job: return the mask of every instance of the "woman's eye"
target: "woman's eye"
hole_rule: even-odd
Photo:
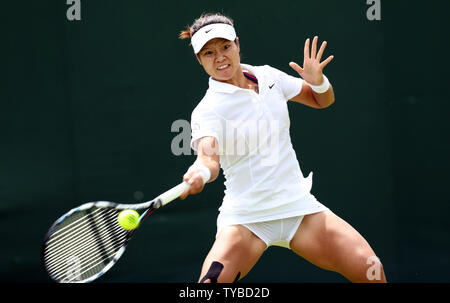
[[[231,45],[228,44],[224,46],[224,49],[228,49]]]

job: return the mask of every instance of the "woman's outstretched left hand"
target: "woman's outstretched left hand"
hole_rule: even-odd
[[[304,51],[304,55],[303,68],[293,61],[289,63],[290,67],[294,69],[304,80],[310,84],[314,85],[318,85],[322,84],[324,80],[322,72],[324,68],[335,56],[330,56],[326,59],[324,61],[320,62],[327,43],[325,40],[322,44],[320,48],[317,52],[317,44],[318,38],[316,35],[313,40],[310,53],[310,39],[308,38],[305,42]]]

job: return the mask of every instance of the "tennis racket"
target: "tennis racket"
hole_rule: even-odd
[[[97,279],[108,271],[118,260],[122,256],[129,241],[140,225],[152,212],[177,198],[189,187],[188,183],[183,182],[150,201],[138,204],[121,204],[103,201],[86,203],[71,210],[59,218],[50,228],[45,237],[42,252],[42,261],[46,271],[52,280],[61,283],[87,283]],[[137,228],[132,230],[125,230],[118,224],[118,214],[124,209],[144,210],[139,219],[139,224]]]

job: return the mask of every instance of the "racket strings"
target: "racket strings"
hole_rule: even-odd
[[[97,245],[98,239],[92,237],[89,235],[84,239],[81,238],[78,242],[70,243],[67,246],[49,249],[46,259],[46,264],[53,267],[53,270],[57,270],[62,266],[64,266],[64,259],[67,258],[67,251],[70,251],[72,255],[76,255],[80,258],[87,259],[85,258],[95,257],[98,253],[97,251],[87,250],[90,246]],[[102,238],[103,244],[107,252],[113,248],[114,252],[118,244],[119,248],[122,244],[121,242],[112,243],[106,238]]]
[[[81,271],[86,268],[93,269],[92,264],[98,265],[98,268],[94,268],[93,274],[99,272],[109,261],[116,251],[121,245],[121,243],[116,241],[115,243],[111,241],[106,230],[102,231],[101,229],[100,220],[101,217],[97,217],[96,220],[98,226],[94,225],[92,229],[88,229],[89,232],[86,232],[86,228],[82,230],[84,235],[87,235],[85,242],[70,245],[64,250],[56,251],[59,258],[52,260],[51,257],[47,263],[57,280],[62,278],[64,275],[69,276],[69,272],[73,279],[83,279],[82,274],[87,271]],[[112,217],[115,218],[116,214],[112,211]],[[116,227],[115,232],[122,230]],[[51,246],[47,251],[52,251]],[[74,271],[79,272],[74,275]],[[61,242],[64,243],[71,243],[69,242]]]
[[[68,249],[67,245],[78,245],[80,241],[87,242],[85,237],[90,228],[90,227],[87,223],[87,217],[85,214],[82,218],[77,220],[78,225],[72,225],[72,229],[67,229],[67,227],[63,227],[62,229],[65,229],[65,234],[59,233],[60,230],[55,231],[55,232],[50,238],[47,245],[48,248],[52,247],[52,250],[48,252],[48,256],[58,253],[60,249]],[[97,220],[102,214],[97,211],[90,213],[91,217],[92,215]]]
[[[122,245],[117,245],[119,246],[109,248],[107,256],[104,254],[100,255],[96,253],[91,254],[82,256],[73,256],[66,258],[66,261],[51,269],[51,272],[56,279],[59,280],[65,276],[63,275],[69,276],[69,272],[71,272],[70,276],[74,276],[74,278],[80,278],[83,273],[85,273],[80,271],[87,268],[90,269],[104,262],[114,255],[121,246]],[[79,273],[76,275],[72,274],[75,272]],[[96,264],[93,267],[92,264]],[[68,265],[71,265],[71,269]]]
[[[69,242],[66,246],[55,248],[51,247],[48,251],[46,259],[47,260],[47,264],[51,265],[51,264],[59,262],[61,258],[64,258],[63,252],[70,251],[74,254],[78,254],[82,255],[88,253],[85,252],[85,248],[90,246],[95,245],[98,240],[88,235],[85,239],[81,239],[77,242],[71,243]],[[108,241],[105,241],[105,247],[109,246],[112,244]]]
[[[80,272],[76,275],[67,276],[66,278],[62,280],[63,282],[68,283],[80,280],[80,277],[83,277],[84,274],[87,274],[86,277],[91,277],[98,273],[100,271],[94,270],[98,265],[103,263],[105,259],[98,259],[88,264],[84,264],[84,265],[81,269],[80,267]],[[117,253],[115,249],[108,257],[112,259]],[[109,263],[101,269],[106,271],[108,266],[113,266],[111,265],[113,264]],[[99,261],[96,263],[92,263],[96,261]],[[120,245],[119,248],[121,247]]]
[[[51,239],[50,238],[48,242],[49,244],[56,241],[58,239],[68,234],[72,231],[78,227],[83,226],[83,221],[87,221],[87,215],[86,217],[87,212],[83,211],[82,212],[76,213],[71,216],[73,217],[66,218],[67,222],[65,222],[65,225],[60,226],[57,230],[53,232]],[[98,213],[102,211],[102,208],[96,208],[95,210],[89,213],[91,216],[95,216],[100,214]]]
[[[61,257],[61,251],[67,250],[74,246],[78,246],[78,249],[82,249],[83,246],[79,244],[91,245],[95,239],[91,233],[89,233],[91,227],[88,223],[87,217],[86,215],[77,220],[78,225],[76,226],[72,225],[72,229],[68,230],[64,226],[63,228],[67,230],[64,235],[60,234],[56,234],[59,230],[54,233],[49,240],[47,247],[49,250],[47,253],[47,257],[51,257],[54,255]],[[93,218],[93,219],[98,221],[103,214],[98,212],[98,209],[90,214]],[[114,225],[113,226],[111,231],[120,232],[121,228],[118,224]],[[101,235],[110,233],[107,230],[103,229],[98,233]],[[116,216],[116,212],[112,212],[112,216]]]
[[[127,231],[121,228],[117,221],[117,217],[119,210],[109,208],[95,208],[75,213],[60,224],[49,238],[45,249],[44,256],[45,263],[48,271],[55,280],[63,282],[81,281],[93,276],[102,271],[114,258],[126,239]]]

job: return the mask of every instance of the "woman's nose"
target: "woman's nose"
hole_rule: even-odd
[[[216,61],[219,62],[223,61],[225,58],[222,52],[218,51],[216,54]]]

